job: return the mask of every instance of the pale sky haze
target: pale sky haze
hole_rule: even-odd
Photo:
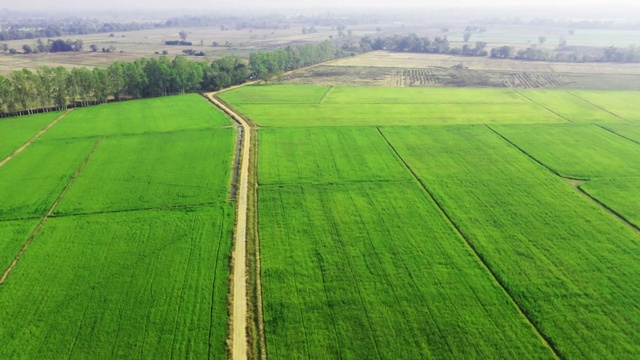
[[[441,7],[469,6],[474,7],[503,6],[545,6],[549,5],[567,7],[577,6],[582,7],[590,6],[615,7],[640,7],[638,0],[536,0],[519,1],[511,0],[480,1],[476,0],[448,0],[444,1],[394,0],[289,0],[270,1],[246,0],[110,0],[0,0],[0,8],[7,8],[13,10],[41,10],[52,9],[59,10],[72,8],[77,10],[88,9],[164,9],[200,9],[213,10],[217,8],[231,9],[236,8],[271,8],[275,9],[298,8],[362,8]],[[640,11],[637,16],[640,20]]]

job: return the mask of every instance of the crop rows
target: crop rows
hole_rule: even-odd
[[[384,133],[396,147],[399,153],[420,178],[470,242],[544,335],[549,337],[560,355],[567,358],[634,358],[640,354],[640,339],[636,330],[640,324],[640,312],[633,304],[640,295],[640,286],[628,280],[640,277],[640,243],[635,232],[624,225],[488,129],[481,127],[453,127],[449,128],[401,128],[385,129]]]
[[[59,112],[55,112],[51,113],[40,114],[16,118],[0,119],[0,134],[2,134],[2,141],[0,141],[0,161],[4,160],[4,159],[26,142],[48,124],[62,114]]]
[[[577,178],[587,181],[579,188],[631,223],[640,228],[640,197],[637,192],[640,175],[640,145],[635,140],[637,126],[625,124],[607,124],[606,128],[593,125],[582,125],[566,124],[559,126],[548,126],[540,125],[523,127],[519,126],[497,126],[493,128],[535,159],[564,177]]]
[[[415,86],[436,85],[440,83],[440,79],[433,71],[420,69],[412,69],[408,70],[404,70],[403,76],[406,80],[406,83],[410,86]]]
[[[267,93],[273,90],[287,101],[278,103],[253,103],[248,98],[235,105],[259,125],[258,206],[266,347],[269,358],[311,357],[316,358],[637,358],[640,354],[640,312],[635,304],[640,288],[632,279],[640,278],[640,252],[638,182],[639,134],[637,124],[627,123],[637,115],[638,92],[602,93],[585,91],[484,89],[382,88],[334,87],[321,104],[295,95],[296,87],[259,87]],[[230,92],[237,100],[258,89],[250,87]],[[535,81],[562,82],[553,76],[542,75]],[[589,182],[567,182],[560,177],[579,178]],[[627,221],[613,216],[606,206],[623,216]],[[476,303],[457,303],[475,298]]]
[[[514,74],[509,74],[501,75],[500,78],[505,87],[512,88],[534,88],[557,87],[562,87],[568,84],[568,83],[564,81],[562,75],[547,73],[518,73]]]
[[[361,129],[330,129],[270,129],[260,136],[261,150],[258,175],[263,183],[286,179],[286,184],[259,187],[259,203],[264,315],[268,354],[270,358],[311,357],[316,358],[373,358],[492,357],[550,357],[551,353],[517,309],[432,201],[401,164],[375,128]],[[333,182],[310,183],[314,165],[325,162],[333,164],[325,177],[333,176]],[[277,160],[303,164],[304,168],[277,167],[278,174],[273,168]],[[362,161],[357,168],[351,169],[353,152]],[[276,152],[286,137],[288,152]],[[324,141],[304,142],[308,135]],[[343,143],[348,138],[350,151],[345,151]],[[384,150],[366,151],[370,145]],[[370,171],[377,168],[386,171]]]
[[[228,276],[234,206],[227,201],[235,132],[221,127],[230,121],[197,95],[183,96],[112,104],[74,110],[29,147],[0,168],[0,263],[3,273],[24,245],[28,247],[0,288],[0,359],[20,358],[226,358]],[[27,132],[17,123],[15,133]],[[44,224],[35,234],[37,223]],[[45,216],[51,209],[53,216]]]

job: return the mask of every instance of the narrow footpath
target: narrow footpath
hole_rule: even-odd
[[[232,254],[232,297],[233,301],[231,317],[231,359],[236,360],[247,360],[247,285],[246,262],[247,223],[248,201],[248,193],[251,140],[251,130],[249,124],[240,116],[224,104],[214,97],[218,93],[208,93],[204,95],[217,107],[239,124],[243,129],[242,134],[241,163],[237,193],[236,218],[234,240],[234,246]]]

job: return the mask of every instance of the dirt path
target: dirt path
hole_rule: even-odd
[[[242,127],[242,135],[241,164],[238,189],[237,193],[236,220],[234,239],[234,248],[232,258],[233,269],[232,274],[232,295],[233,303],[231,317],[231,358],[235,360],[242,360],[247,359],[247,292],[246,255],[248,196],[249,172],[251,141],[251,130],[249,124],[239,115],[215,98],[215,93],[207,93],[207,97],[211,102],[228,115]]]
[[[46,126],[19,148],[16,150],[6,158],[0,162],[0,168],[4,165],[14,157],[23,151],[58,122],[60,120],[65,117],[65,116],[74,109],[69,109],[62,114]]]
[[[2,285],[6,280],[28,248],[40,231],[46,222],[51,216],[60,202],[92,157],[104,138],[100,138],[94,146],[92,150],[70,179],[62,191],[56,199],[48,211],[40,221],[34,231],[30,235],[25,243],[11,264],[3,274],[0,280],[0,285]]]

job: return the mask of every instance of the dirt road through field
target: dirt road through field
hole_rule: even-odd
[[[234,120],[242,127],[241,163],[237,196],[236,219],[234,239],[232,279],[232,296],[233,302],[231,318],[231,358],[235,360],[242,360],[247,359],[247,291],[246,256],[248,196],[251,132],[249,124],[239,115],[215,98],[215,93],[207,93],[207,97],[210,101]]]
[[[60,120],[65,117],[65,116],[74,109],[69,109],[46,126],[19,148],[16,150],[6,158],[0,162],[0,168],[4,165],[14,157],[19,154],[46,132],[52,127]]]

